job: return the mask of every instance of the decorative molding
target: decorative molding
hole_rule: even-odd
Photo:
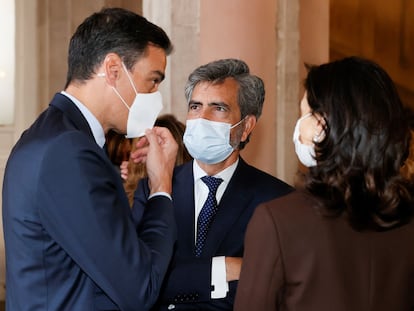
[[[294,176],[297,169],[297,158],[295,156],[290,134],[298,115],[299,85],[300,78],[299,61],[300,57],[299,42],[300,33],[299,30],[299,14],[300,0],[279,0],[277,12],[277,46],[278,48],[276,57],[277,59],[277,72],[276,117],[276,139],[275,143],[277,159],[276,160],[276,175],[290,184],[294,184]]]

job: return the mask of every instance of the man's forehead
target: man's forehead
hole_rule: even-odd
[[[197,84],[194,88],[192,94],[201,94],[211,96],[221,97],[225,98],[229,98],[237,96],[238,92],[238,88],[237,84],[231,83],[229,83],[225,81],[219,83],[215,82],[207,81],[202,81]]]
[[[148,46],[145,53],[139,57],[133,67],[134,70],[137,67],[144,67],[149,71],[157,72],[161,72],[164,73],[166,65],[167,59],[165,51],[161,48],[160,48],[156,46],[149,45],[151,46]]]

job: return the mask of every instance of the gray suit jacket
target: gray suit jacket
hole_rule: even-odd
[[[235,311],[252,310],[259,311],[286,310],[305,311],[309,310],[328,311],[367,311],[414,310],[414,222],[382,233],[369,231],[359,232],[352,230],[345,217],[329,218],[321,216],[313,207],[315,203],[311,197],[300,192],[295,192],[286,196],[261,205],[256,210],[248,227],[245,244],[245,253],[235,306]]]

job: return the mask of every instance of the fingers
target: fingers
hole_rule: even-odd
[[[145,133],[149,144],[153,143],[153,144],[157,143],[159,145],[167,144],[174,140],[169,130],[163,127],[155,127],[151,130],[147,129]]]
[[[240,257],[227,257],[226,255],[225,259],[226,269],[226,280],[229,281],[239,280],[242,263],[242,258]]]
[[[126,161],[122,161],[121,165],[120,166],[120,171],[121,177],[123,180],[127,180],[128,176],[128,163],[130,162]]]
[[[176,142],[170,131],[167,128],[163,127],[154,127],[151,132],[153,134],[155,134],[158,140],[158,143],[161,144],[167,145],[172,147],[176,145]]]
[[[144,148],[147,149],[146,158],[146,165],[151,187],[151,193],[160,191],[164,192],[171,193],[172,186],[171,184],[172,174],[175,164],[178,145],[168,129],[159,127],[155,127],[151,130],[147,130],[146,135],[149,145]],[[141,154],[141,158],[143,158],[145,154]]]
[[[141,137],[137,142],[134,149],[130,154],[130,156],[131,160],[135,163],[141,163],[145,162],[147,153],[148,153],[148,145],[149,143],[147,138],[145,137]]]
[[[122,161],[120,167],[121,172],[122,170],[127,169],[128,165],[129,162],[127,161]]]

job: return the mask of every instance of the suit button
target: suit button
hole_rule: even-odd
[[[175,309],[175,305],[173,304],[169,304],[171,305],[168,305],[167,309],[170,310],[171,310]]]

